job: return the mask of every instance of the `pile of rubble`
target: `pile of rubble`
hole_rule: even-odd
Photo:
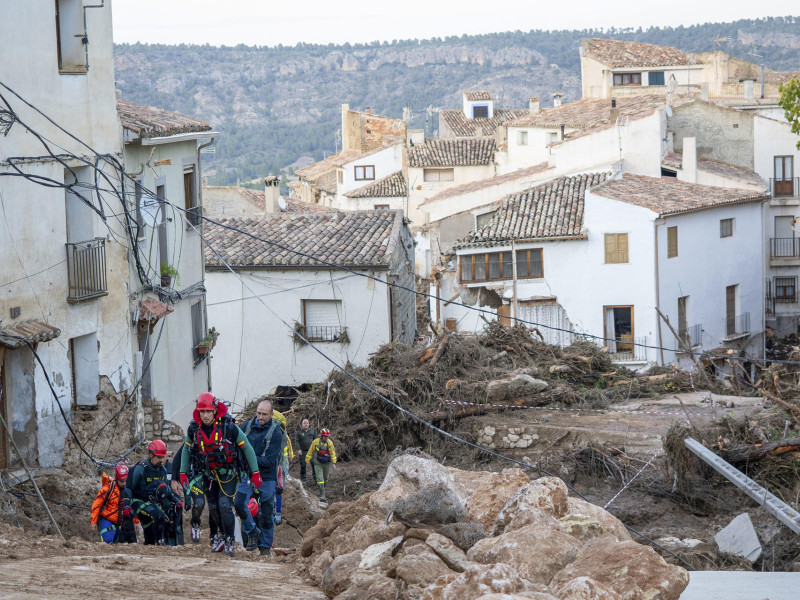
[[[499,473],[464,471],[444,466],[419,452],[401,455],[392,461],[381,487],[353,502],[333,504],[303,538],[301,570],[335,600],[375,599],[472,600],[528,599],[547,600],[677,600],[689,581],[685,569],[667,564],[655,551],[632,540],[624,525],[608,512],[585,501],[568,496],[566,485],[559,478],[545,477],[533,481],[520,469],[507,469]]]

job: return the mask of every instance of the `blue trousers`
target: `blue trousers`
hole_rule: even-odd
[[[273,516],[276,481],[263,481],[259,489],[259,497],[261,524],[259,539],[259,548],[264,549],[271,547],[274,539],[274,525]],[[254,493],[253,486],[248,482],[242,481],[238,486],[234,502],[235,511],[242,521],[243,532],[249,536],[254,532],[257,526],[247,506]]]
[[[118,527],[105,518],[101,517],[98,520],[98,531],[103,542],[110,544],[116,542],[118,535]]]

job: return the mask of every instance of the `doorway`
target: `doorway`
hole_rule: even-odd
[[[633,353],[634,334],[633,323],[633,306],[604,306],[604,334],[608,346],[611,353]]]
[[[2,399],[0,399],[0,408],[3,412],[3,417],[11,430],[11,434],[28,466],[38,464],[38,427],[35,404],[34,369],[34,355],[28,347],[15,349],[0,349],[0,386],[2,390]],[[10,451],[10,442],[4,428],[0,428],[0,468],[16,467],[21,465],[18,456]]]

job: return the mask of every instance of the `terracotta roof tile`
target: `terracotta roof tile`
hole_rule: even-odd
[[[463,94],[467,101],[487,101],[492,100],[491,91],[479,90],[481,91],[464,91]]]
[[[607,180],[612,173],[590,173],[567,177],[562,177],[509,196],[499,203],[498,209],[491,221],[482,229],[473,233],[464,240],[454,244],[454,248],[460,248],[495,245],[513,240],[530,240],[542,238],[564,238],[581,236],[583,227],[584,205],[584,198],[586,190]]]
[[[731,188],[726,188],[683,182],[671,177],[656,178],[626,173],[621,179],[609,181],[593,190],[593,194],[646,208],[662,216],[692,212],[720,206],[757,202],[768,199],[768,195],[750,190]]]
[[[527,109],[501,109],[495,108],[493,114],[493,118],[468,118],[461,109],[447,109],[439,111],[439,119],[444,121],[449,127],[455,137],[482,137],[495,135],[497,127],[509,120],[518,117],[527,113]]]
[[[233,190],[263,210],[266,209],[265,191],[233,186],[203,186],[204,193],[208,193],[207,190],[218,191],[216,190],[224,191]],[[286,202],[286,209],[282,212],[302,212],[306,211],[317,212],[327,212],[335,209],[325,207],[317,204],[302,201],[300,200],[283,198]],[[291,187],[292,181],[287,184]]]
[[[454,139],[450,138],[435,138],[425,140],[424,144],[406,145],[409,166],[419,168],[434,167],[491,165],[497,148],[495,138]]]
[[[178,113],[157,108],[119,100],[117,104],[117,111],[124,129],[142,138],[164,137],[184,133],[192,133],[208,131],[212,129],[209,124],[196,118],[183,115]]]
[[[384,197],[388,198],[403,197],[407,196],[407,188],[405,179],[401,171],[392,174],[344,195],[351,198],[373,198]]]
[[[271,214],[255,217],[236,217],[220,219],[220,224],[209,224],[207,230],[206,262],[209,268],[225,268],[211,248],[217,251],[228,265],[242,267],[309,267],[320,266],[319,262],[225,227],[233,227],[256,236],[328,262],[346,266],[389,265],[402,228],[402,212],[391,210],[370,211],[334,211],[323,213],[304,212]]]
[[[628,41],[594,38],[582,40],[582,45],[586,55],[612,68],[675,66],[681,66],[695,64],[695,59],[674,47],[668,46],[662,46]]]
[[[446,189],[421,203],[420,205],[424,205],[445,199],[477,191],[520,179],[524,179],[545,171],[549,168],[548,163],[544,162],[527,168],[519,169],[515,171],[501,175],[476,181]]]
[[[23,338],[32,344],[53,340],[61,334],[61,330],[54,326],[38,320],[28,320],[8,325],[0,330],[0,345],[12,348],[16,348],[26,346],[26,342],[17,337]],[[5,337],[6,336],[18,336],[16,337]]]

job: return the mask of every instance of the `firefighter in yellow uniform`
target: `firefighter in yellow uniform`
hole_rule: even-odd
[[[274,519],[274,524],[279,525],[282,521],[282,495],[285,479],[288,479],[289,465],[290,458],[294,456],[290,438],[287,433],[284,437],[285,444],[282,450],[281,459],[278,468],[278,473],[276,485],[276,495],[274,503],[275,510]],[[287,430],[287,424],[285,416],[277,410],[273,410],[273,416],[282,427],[285,434]]]
[[[326,428],[321,429],[319,438],[314,440],[306,456],[306,463],[311,465],[319,488],[319,498],[321,502],[327,502],[325,492],[325,486],[327,483],[331,464],[335,465],[337,461],[335,450],[333,443],[330,439],[330,431]]]

